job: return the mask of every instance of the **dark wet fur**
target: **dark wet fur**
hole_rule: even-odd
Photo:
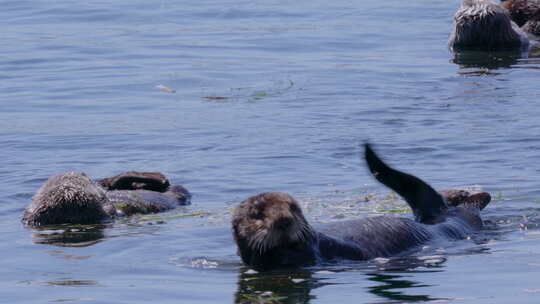
[[[190,193],[183,187],[179,185],[173,185],[164,192],[161,192],[145,190],[120,190],[106,191],[106,195],[110,204],[114,207],[117,216],[120,215],[146,214],[151,213],[157,213],[172,209],[179,205],[184,205],[188,204],[191,197]]]
[[[342,258],[354,260],[365,260],[380,257],[387,257],[403,253],[436,238],[443,237],[449,239],[463,239],[474,229],[478,228],[475,223],[470,223],[465,220],[456,218],[442,219],[438,225],[426,225],[407,218],[383,216],[332,223],[319,227],[320,239],[325,241],[320,243],[320,253],[327,260]],[[336,252],[336,248],[340,247],[333,244],[340,244],[342,248]],[[351,246],[355,250],[350,250]]]
[[[413,212],[417,221],[422,223],[431,221],[442,213],[447,207],[441,195],[430,186],[418,178],[414,176],[393,169],[385,164],[373,151],[369,144],[365,144],[365,157],[369,170],[377,180],[398,193],[402,197],[407,201]]]
[[[161,172],[144,172],[130,171],[108,178],[102,179],[97,183],[107,190],[147,190],[159,192],[166,192],[170,185],[169,181]]]
[[[25,211],[22,220],[26,225],[35,226],[64,223],[81,224],[91,223],[98,219],[108,218],[109,216],[102,206],[108,201],[104,190],[98,187],[83,173],[67,172],[67,173],[56,175],[52,177],[41,187],[33,198],[32,202]]]
[[[37,226],[63,224],[84,224],[97,223],[109,220],[118,216],[159,212],[174,208],[179,205],[189,204],[191,196],[187,190],[179,185],[171,185],[163,192],[144,190],[109,190],[94,182],[83,173],[68,172],[53,176],[40,188],[25,211],[22,220],[25,225],[37,227]],[[146,176],[146,184],[159,183],[163,178],[152,173],[136,172]],[[128,172],[122,176],[132,178],[134,172]]]
[[[490,202],[489,194],[485,193],[471,195],[467,192],[447,192],[442,195],[436,192],[426,183],[414,176],[392,169],[381,160],[367,144],[365,157],[371,172],[375,175],[378,180],[403,196],[414,211],[416,220],[384,216],[326,224],[315,229],[305,219],[297,201],[288,194],[275,192],[264,193],[248,198],[237,207],[232,220],[233,234],[238,247],[238,251],[244,263],[258,270],[266,270],[278,268],[311,265],[321,262],[343,259],[362,260],[405,253],[433,239],[462,239],[472,232],[483,227],[478,212]],[[446,204],[445,198],[451,199],[452,204]]]
[[[449,45],[452,50],[475,50],[498,51],[523,48],[528,46],[528,40],[525,34],[513,23],[507,10],[499,5],[488,0],[463,0],[463,3],[454,16],[454,28],[449,40]]]
[[[517,25],[521,27],[531,20],[540,20],[540,0],[505,0],[501,1],[501,5],[509,11],[512,19]]]

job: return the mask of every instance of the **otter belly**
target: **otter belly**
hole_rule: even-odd
[[[381,257],[391,256],[408,252],[422,245],[434,240],[441,239],[454,240],[466,238],[475,229],[468,222],[457,217],[444,218],[442,222],[435,224],[422,224],[410,219],[384,216],[370,218],[331,223],[317,227],[319,232],[324,235],[319,244],[322,257],[329,259],[341,258],[363,260]],[[339,246],[339,250],[334,249]]]

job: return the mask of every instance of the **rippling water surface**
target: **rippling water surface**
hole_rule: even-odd
[[[368,303],[439,302],[466,303],[536,303],[540,294],[540,185],[539,58],[491,54],[452,55],[445,46],[458,1],[200,1],[33,1],[2,1],[0,47],[0,154],[0,256],[2,301],[13,303]],[[428,247],[408,257],[320,266],[285,272],[255,273],[242,265],[230,235],[230,211],[243,199],[260,191],[279,190],[288,192],[300,199],[311,222],[321,222],[381,214],[410,216],[404,204],[368,175],[360,156],[363,141],[371,140],[389,163],[420,176],[437,188],[461,186],[481,188],[493,194],[494,200],[485,212],[486,229],[468,240]],[[25,229],[19,221],[23,210],[41,184],[52,174],[70,170],[82,171],[97,179],[129,170],[161,171],[193,192],[193,205],[159,215],[127,219],[103,226],[57,227],[42,231]]]

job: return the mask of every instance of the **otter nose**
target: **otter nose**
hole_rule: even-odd
[[[287,229],[291,225],[293,221],[292,218],[288,217],[282,217],[275,221],[273,226],[277,229],[283,229],[283,230]]]

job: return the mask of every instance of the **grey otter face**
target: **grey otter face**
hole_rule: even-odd
[[[233,224],[234,236],[238,243],[248,251],[261,254],[270,250],[281,247],[285,247],[295,243],[306,243],[312,238],[314,231],[307,222],[303,215],[299,205],[294,198],[287,194],[275,192],[261,194],[251,197],[240,204],[235,211],[233,218]]]
[[[66,172],[52,177],[41,187],[33,198],[32,202],[25,212],[22,220],[26,225],[37,226],[70,223],[82,224],[99,222],[109,217],[102,207],[107,201],[104,190],[93,182],[84,173],[70,172]]]
[[[454,16],[454,28],[449,40],[449,45],[452,50],[462,50],[466,49],[492,51],[516,49],[523,48],[528,46],[528,39],[526,35],[511,19],[507,10],[490,0],[464,0],[461,6]]]

